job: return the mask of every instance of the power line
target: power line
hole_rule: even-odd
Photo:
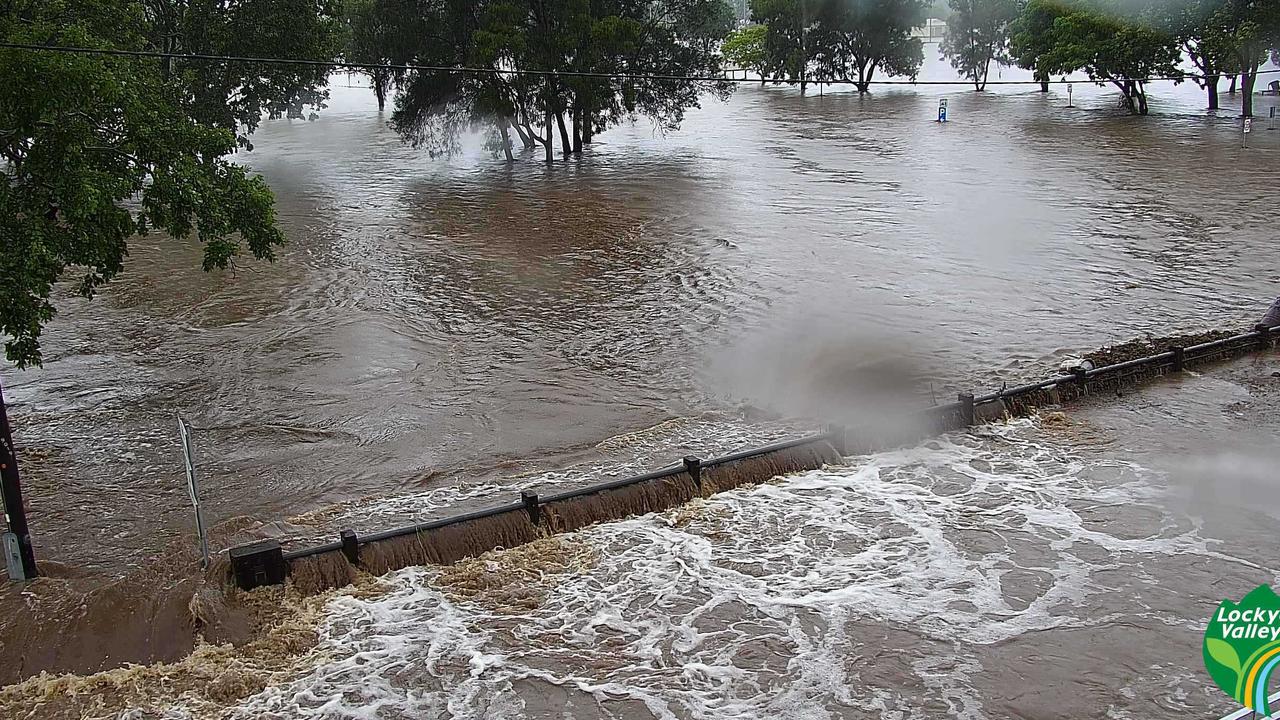
[[[158,51],[113,49],[0,42],[0,49],[121,57],[180,60],[223,63],[268,64],[364,70],[390,70],[508,76],[561,77],[575,77],[604,79],[752,83],[761,82],[760,78],[734,78],[712,75],[680,75],[548,70],[517,70],[464,66],[445,66],[410,63],[360,63],[341,60],[324,60],[176,53]],[[875,85],[938,86],[971,86],[973,82],[964,80],[879,80],[868,83]],[[1091,78],[1065,78],[1058,80],[988,80],[985,85],[1028,85],[1107,82]],[[1143,78],[1141,82],[1204,80],[1211,76],[1188,74],[1187,75]],[[858,85],[857,81],[844,79],[806,80],[814,85]],[[765,79],[765,82],[795,84],[796,80]],[[1280,74],[1278,70],[1259,70],[1255,75]],[[1229,73],[1215,77],[1230,77]]]

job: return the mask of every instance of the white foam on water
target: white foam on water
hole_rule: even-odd
[[[1088,608],[1091,575],[1147,555],[1213,554],[1195,527],[1155,512],[1154,527],[1113,526],[1088,517],[1095,508],[1153,509],[1159,489],[1148,471],[1129,463],[1081,456],[1042,440],[1025,420],[908,449],[854,459],[851,465],[792,476],[784,482],[719,494],[699,507],[602,524],[566,537],[591,546],[600,560],[582,572],[547,580],[545,601],[534,609],[496,608],[481,601],[452,599],[437,586],[437,569],[411,568],[388,575],[393,591],[376,599],[335,598],[318,652],[329,658],[307,675],[252,696],[231,714],[239,718],[424,718],[627,717],[682,718],[985,717],[982,699],[970,680],[984,668],[964,647],[996,643],[1031,631],[1102,624],[1112,619]]]

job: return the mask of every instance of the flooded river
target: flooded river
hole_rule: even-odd
[[[1159,718],[1218,717],[1232,708],[1204,674],[1200,646],[1205,623],[1219,602],[1280,578],[1280,559],[1265,540],[1280,528],[1280,491],[1275,485],[1279,358],[1274,356],[1159,385],[1125,402],[958,434],[914,448],[854,459],[846,466],[789,477],[782,483],[726,493],[689,508],[601,525],[561,538],[562,547],[497,555],[474,575],[414,567],[388,576],[391,592],[376,598],[340,597],[332,601],[313,669],[250,698],[228,714],[236,718],[354,717],[405,718]]]
[[[844,382],[866,364],[909,356],[918,390],[930,384],[940,396],[1039,375],[1066,353],[1140,335],[1251,323],[1279,291],[1274,228],[1280,131],[1267,133],[1265,116],[1243,150],[1238,119],[1205,115],[1203,95],[1190,84],[1153,86],[1153,117],[1122,115],[1111,91],[1077,83],[1071,110],[1063,88],[1000,87],[982,95],[951,88],[883,87],[872,95],[745,85],[729,100],[691,112],[681,131],[660,137],[644,121],[607,132],[578,160],[500,162],[473,137],[453,160],[436,162],[399,143],[366,91],[339,83],[317,122],[265,121],[244,161],[269,179],[290,242],[274,265],[242,262],[234,273],[202,274],[198,250],[153,236],[134,242],[126,275],[91,302],[67,298],[46,334],[44,369],[4,372],[38,554],[74,575],[119,578],[156,566],[158,553],[195,553],[173,413],[182,412],[195,427],[205,504],[218,547],[250,534],[298,535],[327,517],[356,518],[366,528],[521,477],[548,479],[555,468],[664,466],[687,449],[736,448],[816,422],[862,417],[858,392]],[[770,706],[715,690],[740,680],[769,698],[779,683],[836,691],[860,673],[894,672],[892,665],[832,668],[819,661],[852,641],[867,664],[878,648],[915,648],[893,659],[941,709],[974,707],[966,666],[930,667],[939,647],[982,646],[997,654],[1028,632],[1091,633],[1113,610],[1088,608],[1089,586],[1104,569],[1119,579],[1142,558],[1213,552],[1197,528],[1144,515],[1132,533],[1102,537],[1064,512],[1097,491],[1115,505],[1145,502],[1137,467],[1115,456],[1099,478],[1083,473],[1070,446],[1051,446],[1018,425],[988,438],[871,459],[837,475],[816,473],[790,486],[708,503],[719,509],[695,523],[744,522],[720,554],[651,517],[585,533],[598,554],[622,558],[575,577],[527,629],[535,647],[549,626],[573,644],[646,636],[634,652],[552,672],[534,652],[507,679],[560,688],[600,682],[650,688],[625,694],[640,715],[670,703],[676,717],[726,715],[705,702],[730,702],[738,715],[827,706],[827,700]],[[482,622],[443,605],[424,570],[405,571],[399,606],[346,607],[333,632],[363,632],[382,611],[427,628]],[[461,684],[429,702],[515,708],[499,686]],[[782,529],[833,513],[867,521],[786,538],[774,555],[760,553]],[[456,640],[447,662],[481,663],[507,635]],[[1004,573],[1029,552],[1042,570],[1018,575],[1020,605],[1000,606]],[[866,601],[878,587],[875,624],[833,614]],[[676,652],[690,662],[668,677],[643,665]],[[691,582],[698,589],[666,603],[654,588]],[[1047,608],[1070,600],[1084,619],[1056,620]],[[899,706],[875,694],[858,696],[863,711]],[[1057,547],[1073,538],[1090,539],[1087,558]],[[950,98],[950,123],[932,122],[942,96]],[[664,622],[631,616],[636,608],[663,609]],[[830,564],[821,548],[863,553]],[[641,588],[621,597],[600,590],[626,583]],[[924,77],[952,76],[931,58]],[[980,508],[993,524],[969,528]],[[1170,582],[1157,562],[1152,583]],[[920,493],[950,498],[931,506]]]

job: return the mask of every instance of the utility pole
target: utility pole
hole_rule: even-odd
[[[807,49],[807,39],[808,23],[807,4],[806,0],[801,0],[801,59],[800,76],[801,92],[804,96],[806,88],[808,58]]]
[[[31,540],[28,528],[22,496],[15,449],[7,416],[6,406],[3,397],[3,389],[0,385],[0,497],[3,501],[6,522],[9,531],[16,539],[20,563],[21,577],[11,577],[12,580],[34,579],[38,574]]]

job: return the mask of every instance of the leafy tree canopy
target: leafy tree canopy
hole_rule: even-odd
[[[271,193],[264,181],[227,159],[264,115],[294,114],[321,101],[324,69],[297,69],[0,49],[0,204],[0,334],[5,335],[5,357],[23,366],[41,363],[40,332],[56,313],[50,298],[58,281],[74,276],[74,290],[87,297],[122,270],[130,237],[156,230],[177,239],[195,238],[203,244],[205,269],[226,268],[245,247],[257,258],[269,258],[284,238],[278,226]],[[7,42],[109,49],[332,57],[312,54],[329,47],[318,34],[326,24],[316,3],[287,0],[230,1],[10,0],[0,5],[0,36]]]
[[[801,83],[802,88],[810,81],[853,81],[861,92],[867,92],[877,71],[914,78],[923,62],[922,42],[910,36],[912,29],[923,25],[930,0],[752,0],[753,17],[768,26],[764,45],[769,58],[766,64],[775,79]]]
[[[697,106],[705,92],[725,98],[731,87],[722,81],[687,79],[719,74],[722,60],[714,48],[728,31],[732,16],[723,0],[614,0],[609,2],[522,0],[443,1],[418,6],[412,25],[421,31],[403,44],[404,60],[431,65],[462,65],[502,70],[503,74],[411,72],[403,79],[391,123],[403,137],[437,155],[455,152],[461,131],[490,126],[494,144],[512,158],[512,129],[527,149],[542,144],[550,157],[557,130],[564,153],[579,151],[596,133],[631,116],[646,116],[662,131],[678,127],[687,109]],[[581,77],[573,73],[598,73],[645,77]]]
[[[952,11],[948,24],[947,33],[940,46],[941,53],[962,76],[973,82],[976,90],[984,90],[987,81],[991,62],[1003,63],[1008,59],[1010,28],[1019,15],[1020,9],[1016,0],[948,0]]]
[[[1030,0],[1017,26],[1013,41],[1013,53],[1020,64],[1027,63],[1044,76],[1084,71],[1095,81],[1111,83],[1121,90],[1126,106],[1133,112],[1145,115],[1148,111],[1144,80],[1153,77],[1179,75],[1180,54],[1175,35],[1151,23],[1150,19],[1124,10],[1120,3],[1106,0]]]
[[[730,34],[723,44],[721,51],[726,61],[731,65],[742,69],[755,70],[763,81],[767,72],[769,56],[766,47],[767,26],[755,24],[737,30]]]

